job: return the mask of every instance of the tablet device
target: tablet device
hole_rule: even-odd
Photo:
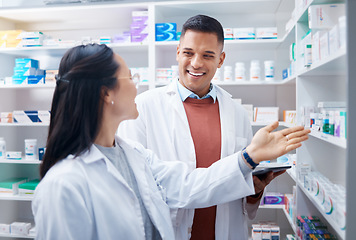
[[[269,172],[274,171],[272,172],[277,172],[289,169],[290,167],[291,169],[291,165],[275,165],[271,166],[266,165],[259,167],[257,167],[252,173],[252,175],[256,176],[263,175]]]

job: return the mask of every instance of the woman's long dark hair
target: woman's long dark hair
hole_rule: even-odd
[[[74,47],[67,51],[61,60],[57,80],[57,85],[54,92],[51,110],[51,118],[45,154],[40,169],[40,175],[43,178],[47,172],[55,163],[71,154],[77,156],[85,150],[89,149],[97,136],[102,121],[103,103],[101,99],[101,91],[103,86],[110,90],[117,85],[116,73],[119,68],[119,64],[114,58],[113,51],[105,45],[90,44]]]

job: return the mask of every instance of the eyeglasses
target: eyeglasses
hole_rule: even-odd
[[[128,78],[132,80],[134,83],[137,89],[139,87],[140,79],[140,75],[137,73],[136,72],[133,76],[127,77],[117,78],[120,79],[124,79]]]

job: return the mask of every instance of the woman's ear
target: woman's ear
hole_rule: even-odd
[[[104,87],[101,88],[101,94],[100,92],[101,98],[105,103],[111,103],[112,99],[111,101],[111,97],[110,90],[108,88]]]

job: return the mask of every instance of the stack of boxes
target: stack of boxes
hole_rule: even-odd
[[[309,239],[325,239],[336,240],[337,238],[331,234],[328,230],[326,225],[316,216],[298,216],[297,219],[297,234],[299,238],[298,239],[306,240]]]
[[[15,61],[14,74],[12,78],[12,83],[15,84],[44,84],[45,82],[45,70],[39,69],[39,61],[32,59],[20,58],[16,58]]]
[[[36,47],[43,46],[44,34],[41,32],[27,32],[23,31],[19,36],[19,37],[21,40],[21,46],[24,47]]]
[[[267,221],[260,221],[260,222],[256,224],[252,224],[252,240],[279,240],[280,238],[280,228],[276,223]]]
[[[176,23],[156,23],[155,26],[156,41],[176,41],[177,39],[177,27]]]
[[[3,48],[8,48],[21,47],[21,40],[19,37],[19,35],[24,31],[22,30],[9,30],[7,31],[0,31],[0,47]]]
[[[27,47],[34,47],[43,46],[44,39],[45,37],[43,33],[41,32],[28,32],[21,30],[8,30],[6,31],[0,31],[0,47],[5,48]]]
[[[131,42],[147,42],[148,40],[148,11],[133,11],[132,14],[132,23],[130,27],[131,37]]]

